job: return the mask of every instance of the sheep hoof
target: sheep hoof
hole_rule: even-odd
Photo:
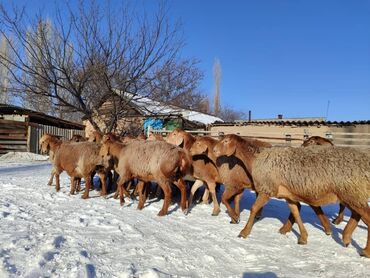
[[[209,201],[207,200],[204,201],[203,200],[201,204],[204,205],[208,205],[209,203]]]
[[[70,190],[70,195],[75,195],[75,192],[71,191]]]
[[[89,196],[84,194],[84,196],[83,194],[81,198],[84,199],[88,199],[89,197]]]
[[[46,185],[51,186],[52,186],[52,183],[49,183]]]
[[[332,231],[330,230],[325,230],[325,234],[329,236],[330,235],[332,235]]]
[[[101,192],[100,196],[103,197],[107,196],[107,192]]]
[[[219,209],[215,211],[213,211],[212,216],[218,216],[220,212],[220,209]]]
[[[255,221],[258,221],[262,219],[262,215],[256,215],[255,217]]]
[[[233,219],[230,221],[230,224],[239,224],[240,220],[241,219],[235,219],[237,220]]]
[[[342,219],[341,219],[337,217],[338,218],[335,218],[332,222],[333,224],[338,225],[342,222]]]
[[[241,232],[238,236],[240,238],[245,238],[243,239],[247,238],[248,234],[245,234]]]
[[[279,229],[279,233],[284,235],[292,230],[290,229],[292,228],[287,228],[283,227]]]
[[[360,252],[360,256],[361,256],[365,257],[370,258],[370,251],[365,249],[364,249]]]
[[[138,205],[137,208],[137,210],[142,210],[144,206],[142,205]]]
[[[188,215],[189,211],[187,208],[182,210],[184,214],[184,215]]]
[[[167,213],[161,210],[157,215],[160,216],[165,216]]]
[[[307,240],[305,239],[299,238],[298,243],[298,244],[302,245],[306,245],[307,244]]]

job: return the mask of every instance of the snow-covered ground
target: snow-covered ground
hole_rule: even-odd
[[[285,202],[272,199],[264,209],[264,218],[256,223],[249,238],[241,239],[236,237],[247,221],[251,204],[254,200],[254,194],[246,192],[242,201],[241,224],[231,225],[223,205],[222,212],[218,217],[211,217],[212,205],[197,205],[186,217],[175,203],[171,206],[169,215],[162,217],[156,216],[162,205],[162,201],[150,200],[142,212],[135,209],[138,202],[126,200],[124,207],[120,207],[117,200],[98,197],[99,192],[92,190],[90,199],[84,201],[80,195],[69,196],[69,177],[63,173],[61,180],[61,191],[57,194],[54,187],[46,186],[51,168],[50,164],[34,162],[10,167],[0,166],[0,277],[199,277],[370,277],[370,260],[359,256],[358,252],[366,244],[367,232],[365,225],[362,221],[354,233],[352,245],[346,248],[341,245],[341,234],[345,223],[333,228],[333,236],[325,235],[317,219],[309,207],[303,205],[302,216],[309,234],[308,245],[302,246],[297,244],[297,233],[293,232],[285,236],[278,233],[278,229],[289,213]],[[337,210],[337,206],[328,206],[323,209],[329,217],[333,218]]]

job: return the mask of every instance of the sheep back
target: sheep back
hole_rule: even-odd
[[[276,196],[279,186],[285,186],[289,191],[298,196],[316,200],[328,193],[333,193],[342,201],[350,205],[358,207],[367,206],[367,202],[369,194],[368,189],[370,185],[370,157],[363,153],[352,148],[337,147],[329,146],[311,146],[306,148],[281,148],[277,147],[263,150],[254,161],[252,167],[254,183],[257,191],[266,193],[272,196]]]
[[[132,141],[123,148],[119,155],[118,170],[119,174],[131,175],[145,181],[155,180],[159,178],[176,180],[187,173],[191,163],[187,153],[183,149],[163,141]]]

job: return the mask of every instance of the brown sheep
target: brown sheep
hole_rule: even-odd
[[[84,178],[86,183],[85,191],[82,197],[84,199],[88,198],[89,192],[91,185],[91,176],[94,171],[97,170],[102,184],[102,190],[101,195],[106,195],[106,171],[101,166],[103,162],[99,154],[100,149],[100,145],[92,142],[81,142],[77,143],[71,142],[63,142],[53,136],[45,133],[40,140],[41,152],[46,153],[49,151],[53,153],[53,163],[56,179],[56,190],[60,191],[60,183],[59,176],[64,170],[71,178],[71,194],[75,194],[76,180],[78,178]]]
[[[225,182],[232,185],[237,184],[240,186],[231,188],[234,190],[238,189],[239,194],[243,194],[244,189],[254,189],[253,184],[253,179],[251,174],[248,170],[247,163],[242,153],[244,149],[254,148],[258,153],[265,148],[271,148],[272,144],[263,141],[251,139],[244,139],[237,135],[229,134],[221,141],[230,141],[237,146],[241,153],[227,156],[227,154],[217,158],[217,165],[219,169],[219,172]],[[329,221],[320,207],[312,206],[311,207],[319,219],[327,235],[331,235],[331,229]],[[280,228],[279,233],[285,234],[291,231],[294,223],[294,217],[291,213],[284,225]],[[208,152],[214,157],[211,159],[215,159],[216,155],[213,150]],[[239,165],[242,171],[236,167],[230,167],[233,165]],[[246,179],[249,183],[243,186],[243,180],[245,184]],[[261,209],[257,215],[258,219],[260,217]],[[240,213],[238,204],[237,213]],[[237,195],[238,202],[241,197]],[[223,202],[227,203],[227,199]],[[258,192],[255,193],[258,197]],[[227,194],[225,198],[229,197]]]
[[[213,210],[212,215],[216,216],[220,213],[220,209],[216,193],[216,183],[220,180],[217,168],[215,164],[204,154],[192,156],[192,170],[191,174],[196,180],[193,186],[189,200],[189,208],[192,204],[193,195],[197,189],[202,185],[202,181],[207,185],[212,197],[213,205]],[[187,132],[180,129],[176,129],[167,136],[166,141],[169,143],[182,147],[188,152],[196,140],[194,136]]]
[[[311,136],[303,142],[301,146],[304,147],[306,147],[314,145],[329,145],[333,146],[334,144],[328,139],[318,136]],[[341,223],[343,221],[344,215],[345,205],[341,204],[340,205],[338,215],[332,222],[332,223],[337,225]]]
[[[367,244],[363,252],[364,256],[370,257],[370,208],[367,201],[369,196],[370,180],[370,157],[363,153],[351,148],[316,146],[312,146],[308,148],[268,148],[258,153],[257,149],[250,146],[243,149],[242,155],[247,162],[247,169],[253,175],[254,185],[259,194],[251,210],[250,216],[245,227],[240,233],[239,237],[247,237],[251,231],[256,213],[264,206],[271,197],[282,198],[286,199],[290,209],[300,230],[299,244],[307,244],[307,232],[300,217],[298,206],[298,202],[305,202],[314,206],[319,206],[340,201],[344,203],[352,211],[352,215],[343,232],[343,241],[346,246],[350,243],[352,234],[361,217],[368,227],[368,237]],[[225,155],[229,156],[240,152],[240,148],[233,141],[226,137],[213,148],[217,156]]]
[[[222,196],[222,203],[226,206],[228,213],[231,218],[231,223],[238,223],[240,215],[240,200],[245,189],[253,189],[253,183],[251,177],[242,162],[242,161],[234,157],[223,157],[217,158],[213,151],[214,146],[218,143],[218,140],[208,137],[198,137],[190,150],[192,155],[203,154],[207,155],[217,167],[220,179],[219,182],[223,184],[225,188],[225,190]],[[268,143],[257,140],[248,140],[256,146],[261,148],[272,146]],[[230,202],[233,197],[234,199],[235,209],[231,208]],[[228,136],[234,136],[233,134]]]
[[[181,199],[180,206],[183,211],[186,211],[186,189],[182,177],[189,171],[190,165],[190,160],[186,152],[180,148],[161,141],[134,141],[127,144],[111,141],[108,135],[103,139],[103,144],[100,151],[100,155],[103,156],[106,161],[110,159],[114,159],[115,169],[120,177],[118,183],[120,194],[120,202],[122,206],[124,202],[123,193],[127,193],[123,186],[127,182],[134,178],[144,182],[156,181],[161,187],[165,195],[163,207],[158,214],[160,216],[166,215],[167,213],[171,198],[171,183],[174,182],[181,192]]]
[[[90,142],[101,143],[103,137],[103,133],[99,131],[95,131],[97,130],[94,131],[89,135],[88,140]]]
[[[83,142],[88,140],[84,137],[80,135],[76,134],[75,133],[69,141],[72,142]]]
[[[147,140],[152,141],[164,141],[164,139],[162,135],[163,134],[161,134],[150,132],[148,137]]]
[[[333,145],[333,143],[328,139],[318,136],[311,136],[302,143],[302,147],[305,147],[313,145]]]

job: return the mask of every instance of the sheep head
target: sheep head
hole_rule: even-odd
[[[197,155],[203,154],[207,154],[209,147],[206,141],[201,139],[204,139],[200,137],[199,136],[190,149],[190,152],[192,156]]]
[[[44,134],[40,139],[39,143],[42,155],[43,154],[48,154],[51,148],[51,145],[59,141],[58,137],[50,134]]]
[[[184,145],[184,144],[187,134],[186,132],[180,129],[175,129],[167,136],[166,141],[166,142],[177,146],[181,146]]]
[[[237,143],[230,135],[227,135],[215,145],[213,149],[214,154],[218,157],[223,156],[230,156],[234,155],[236,151]]]

